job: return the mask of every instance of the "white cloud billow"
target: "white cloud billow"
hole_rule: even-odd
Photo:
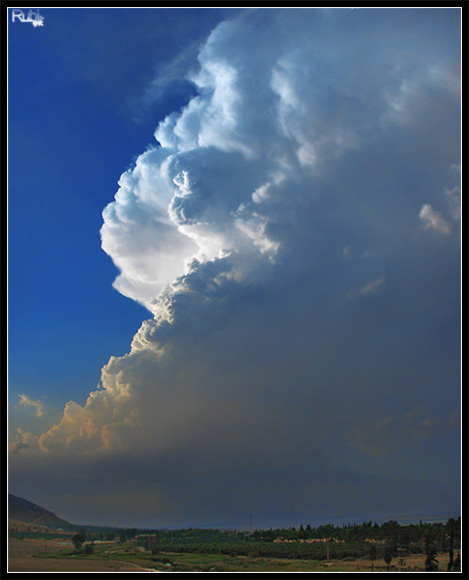
[[[434,210],[431,204],[424,204],[421,209],[419,213],[419,217],[422,223],[422,228],[428,230],[433,230],[438,233],[443,235],[447,235],[451,233],[451,228],[441,213],[441,212]]]
[[[218,25],[199,54],[200,71],[191,78],[199,92],[181,112],[172,114],[159,124],[155,136],[160,145],[140,156],[134,167],[122,176],[116,199],[105,209],[102,233],[103,247],[122,272],[114,284],[124,294],[144,304],[151,310],[151,302],[166,284],[183,274],[191,257],[210,261],[226,250],[244,250],[250,245],[265,253],[274,254],[283,242],[271,234],[270,223],[279,220],[271,214],[284,203],[299,208],[318,189],[313,178],[326,163],[350,150],[359,150],[375,139],[377,131],[392,130],[393,124],[411,124],[428,87],[440,91],[447,99],[448,85],[444,58],[434,62],[420,52],[410,54],[401,45],[406,33],[386,24],[380,35],[347,35],[342,39],[340,53],[332,42],[326,24],[334,17],[310,11],[299,14],[275,12],[268,15],[246,16]],[[292,198],[290,177],[297,181],[301,174],[297,200]],[[373,43],[373,58],[363,56],[368,42]],[[443,222],[434,217],[424,223],[443,228]],[[427,95],[427,107],[430,111],[434,105]],[[300,191],[309,183],[310,193]],[[274,188],[276,199],[270,202]]]
[[[31,400],[28,396],[24,394],[19,394],[19,405],[26,407],[31,407],[35,409],[35,415],[38,417],[42,417],[45,413],[44,409],[44,405],[38,400]]]

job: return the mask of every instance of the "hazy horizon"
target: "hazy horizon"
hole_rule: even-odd
[[[192,526],[189,521],[178,525],[162,526],[153,528],[150,522],[145,525],[134,526],[130,520],[126,525],[107,525],[103,522],[98,524],[94,522],[71,521],[67,522],[77,526],[89,526],[108,527],[116,529],[136,527],[140,530],[151,529],[185,529],[189,528],[238,530],[245,531],[260,529],[300,527],[309,525],[313,528],[329,524],[336,526],[357,525],[370,521],[380,524],[390,521],[396,521],[401,525],[415,525],[421,523],[445,523],[451,518],[457,519],[461,514],[407,514],[390,514],[373,519],[366,518],[364,514],[355,514],[351,513],[337,516],[328,520],[324,519],[318,520],[311,518],[306,522],[302,519],[301,514],[282,515],[274,514],[256,516],[249,514],[243,523],[242,518],[228,522],[206,522],[198,526]],[[50,507],[40,506],[61,519],[68,521]],[[15,495],[10,490],[9,494]],[[288,522],[290,516],[292,521]]]

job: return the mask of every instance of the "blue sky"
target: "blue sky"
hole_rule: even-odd
[[[18,393],[26,392],[33,398],[47,396],[52,404],[61,406],[71,398],[82,401],[99,380],[100,370],[111,354],[123,354],[146,313],[139,305],[122,297],[111,286],[117,270],[100,248],[101,212],[117,190],[117,179],[138,153],[152,141],[154,126],[168,113],[185,104],[191,93],[190,84],[181,82],[144,107],[145,91],[158,72],[190,44],[201,42],[213,26],[226,13],[216,10],[184,11],[184,16],[173,10],[46,9],[43,29],[19,22],[9,23],[9,331],[10,341],[9,372],[11,404],[16,405]]]
[[[154,526],[209,525],[242,527],[251,512],[260,526],[392,518],[457,517],[460,505],[460,11],[455,9],[335,10],[43,9],[44,27],[9,21],[9,347],[10,491],[79,523]]]

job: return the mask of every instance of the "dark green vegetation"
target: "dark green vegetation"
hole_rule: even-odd
[[[410,525],[400,525],[396,520],[380,524],[369,522],[339,526],[327,525],[317,527],[283,528],[248,532],[208,529],[150,530],[126,529],[86,533],[82,531],[67,536],[69,545],[58,552],[55,557],[64,558],[112,559],[135,563],[151,569],[220,571],[225,570],[285,570],[344,569],[353,562],[369,570],[377,569],[388,570],[405,569],[416,555],[420,555],[421,570],[460,570],[461,520],[449,519],[447,523],[422,523]],[[444,562],[438,562],[438,554],[445,554]],[[43,557],[51,557],[50,552]],[[42,534],[36,531],[36,537]]]
[[[417,569],[409,563],[417,563],[420,570],[432,571],[441,570],[459,571],[461,567],[461,518],[449,520],[445,523],[423,523],[402,525],[393,520],[380,524],[369,521],[361,524],[306,526],[251,531],[242,531],[192,528],[179,530],[123,528],[122,529],[69,524],[52,513],[28,501],[9,495],[9,517],[17,523],[9,529],[9,537],[19,540],[40,539],[54,542],[58,548],[38,556],[46,558],[101,560],[106,559],[134,563],[146,568],[162,570],[195,570],[216,571],[241,570],[260,571],[275,570],[279,571],[328,569],[333,570],[345,569],[353,563],[356,569],[375,570]],[[63,547],[57,542],[63,538]]]
[[[257,530],[251,533],[243,532],[192,529],[171,531],[167,530],[150,531],[136,537],[138,544],[155,554],[162,552],[212,554],[239,556],[316,560],[368,559],[372,561],[383,558],[389,567],[394,560],[398,561],[412,554],[426,554],[428,562],[428,569],[437,569],[436,554],[460,550],[461,534],[461,520],[450,519],[447,523],[421,523],[414,525],[401,525],[394,520],[379,525],[370,521],[360,525],[350,524],[341,526],[325,525],[314,528],[308,525],[306,527],[281,529]]]

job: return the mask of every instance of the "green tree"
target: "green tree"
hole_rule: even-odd
[[[93,541],[91,544],[87,544],[84,548],[84,551],[86,555],[91,555],[94,551],[94,546]]]
[[[454,567],[454,532],[450,532],[449,549],[449,560],[447,569],[448,571],[452,571]]]
[[[392,550],[388,547],[387,547],[384,554],[384,560],[387,566],[387,570],[389,571],[391,562],[392,562],[393,554]]]
[[[454,530],[456,522],[453,518],[450,518],[447,523],[446,527],[449,535],[449,560],[447,570],[451,572],[454,568]]]
[[[425,552],[426,556],[425,565],[425,571],[434,571],[438,570],[439,561],[436,558],[437,552],[434,541],[430,534],[426,533],[424,541],[425,541]]]
[[[74,546],[77,551],[80,550],[80,549],[86,538],[83,530],[79,530],[81,531],[79,532],[72,537],[72,542]]]
[[[374,561],[376,558],[377,552],[375,544],[370,544],[369,553],[370,558],[371,562],[371,570],[374,571]]]
[[[400,528],[399,522],[391,520],[382,524],[382,530],[385,538],[388,545],[388,548],[392,556],[395,556],[397,552],[397,538]]]

